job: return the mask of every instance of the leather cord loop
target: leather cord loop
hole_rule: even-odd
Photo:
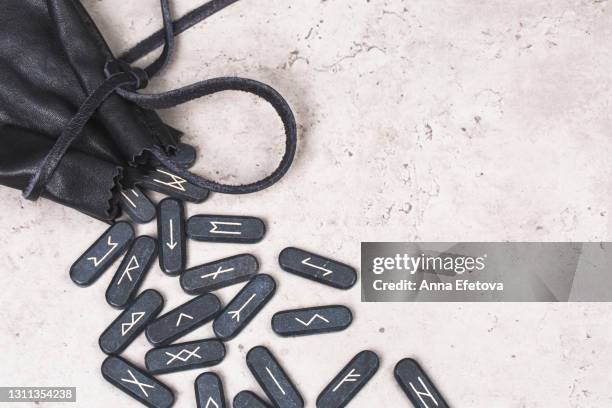
[[[160,162],[178,175],[184,178],[193,184],[213,191],[230,194],[242,194],[256,192],[271,186],[282,178],[289,169],[293,161],[297,147],[297,128],[294,116],[288,104],[280,94],[270,86],[254,80],[236,77],[221,77],[207,80],[175,90],[159,94],[141,94],[135,93],[133,101],[144,107],[155,109],[163,109],[172,107],[204,96],[223,91],[241,91],[254,94],[270,103],[283,122],[286,138],[284,154],[276,169],[268,176],[253,183],[241,185],[228,185],[205,179],[189,172],[178,166],[161,150],[157,149],[152,152]]]

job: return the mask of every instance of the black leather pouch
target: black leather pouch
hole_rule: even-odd
[[[45,197],[105,221],[113,220],[117,216],[119,191],[135,181],[133,177],[126,177],[127,173],[134,174],[153,165],[161,156],[165,165],[172,166],[172,156],[182,133],[163,124],[152,106],[167,108],[197,97],[223,90],[240,90],[257,93],[257,89],[242,89],[238,86],[219,86],[211,90],[210,84],[201,87],[200,92],[188,91],[162,98],[141,97],[135,91],[146,86],[139,74],[147,74],[141,69],[130,71],[129,65],[116,59],[92,20],[78,0],[3,0],[0,15],[0,184],[25,191],[27,198]],[[174,35],[234,1],[213,1],[202,7],[198,16],[166,25],[166,49]],[[215,187],[220,185],[189,174],[190,180],[215,191],[238,193],[254,191],[261,188],[242,189],[238,186]],[[112,84],[101,90],[109,81],[109,67],[126,67],[124,77],[134,76],[134,84],[122,85]],[[284,119],[288,139],[292,137],[292,143],[282,160],[291,162],[295,148],[295,126],[291,112],[282,112],[277,113],[292,116]],[[163,44],[163,29],[139,45],[141,55]],[[70,141],[58,140],[63,133],[72,133]],[[144,104],[129,99],[128,94],[144,100]],[[50,163],[41,171],[46,158]],[[91,109],[91,116],[81,113]],[[162,0],[162,10],[167,2]]]

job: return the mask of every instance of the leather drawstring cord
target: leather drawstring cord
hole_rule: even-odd
[[[192,184],[217,192],[233,194],[251,193],[267,188],[283,177],[290,167],[294,157],[297,145],[297,130],[294,116],[288,104],[280,94],[271,87],[258,81],[236,77],[222,77],[209,79],[178,89],[157,94],[142,94],[134,91],[146,87],[150,78],[162,70],[171,58],[174,46],[174,37],[211,15],[239,0],[212,0],[173,22],[167,0],[160,0],[163,20],[163,28],[138,44],[122,56],[120,60],[108,61],[104,69],[107,79],[93,92],[85,100],[74,117],[68,123],[52,148],[43,160],[23,193],[24,197],[31,200],[37,199],[71,144],[81,133],[85,125],[105,99],[114,92],[146,109],[164,109],[173,107],[207,95],[223,91],[242,91],[257,95],[272,105],[282,121],[286,135],[285,152],[277,168],[264,179],[245,185],[227,185],[200,177],[178,166],[159,145],[153,146],[151,153],[159,162],[177,175],[184,178]],[[144,69],[128,65],[151,52],[163,44],[164,48],[159,57]]]

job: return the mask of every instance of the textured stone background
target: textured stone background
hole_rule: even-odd
[[[420,361],[453,407],[611,407],[612,327],[609,320],[611,305],[602,304],[359,304],[359,287],[347,292],[324,288],[279,270],[275,257],[284,246],[295,245],[324,253],[358,266],[360,241],[444,240],[589,241],[612,240],[611,201],[612,6],[608,0],[461,0],[321,0],[244,0],[180,36],[175,62],[151,85],[152,90],[168,89],[218,75],[240,75],[262,80],[277,88],[295,109],[300,128],[300,146],[295,166],[283,181],[267,191],[245,197],[214,195],[206,203],[188,208],[188,213],[248,214],[263,217],[270,227],[266,240],[254,246],[190,243],[189,266],[249,250],[259,257],[264,271],[279,280],[278,294],[243,334],[229,343],[227,361],[212,370],[222,373],[229,401],[240,389],[260,390],[243,362],[247,350],[260,343],[270,347],[284,364],[311,408],[320,390],[355,353],[367,347],[379,353],[383,361],[380,371],[352,403],[353,407],[410,406],[393,379],[392,368],[401,357],[412,356]],[[83,290],[71,284],[67,273],[71,264],[105,228],[103,224],[49,202],[25,202],[17,191],[2,188],[0,207],[0,245],[4,267],[0,305],[2,359],[0,385],[78,386],[78,407],[138,406],[103,380],[98,371],[104,356],[97,346],[97,337],[117,313],[104,303],[104,293],[114,268],[94,286]],[[207,98],[164,113],[164,119],[187,132],[187,139],[200,147],[199,172],[229,182],[252,181],[272,168],[281,149],[280,126],[268,106],[249,97],[230,93]],[[114,50],[123,50],[160,26],[158,0],[84,0]],[[270,316],[280,309],[326,303],[349,304],[357,317],[350,331],[308,338],[282,339],[271,333]],[[144,285],[162,291],[169,309],[187,300],[176,279],[164,277],[156,265]],[[193,381],[199,370],[159,377],[177,391],[177,407],[194,406]],[[148,345],[142,335],[124,354],[140,364]],[[177,16],[198,5],[198,0],[175,1]],[[184,339],[211,336],[209,325]],[[227,302],[239,288],[229,288],[219,294]],[[154,234],[153,223],[139,228],[139,232]]]

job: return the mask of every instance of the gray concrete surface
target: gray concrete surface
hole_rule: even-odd
[[[522,0],[512,1],[244,0],[180,36],[175,62],[151,85],[151,90],[168,89],[218,75],[241,75],[261,80],[275,86],[294,106],[301,131],[297,161],[285,180],[267,191],[247,196],[214,195],[202,205],[189,205],[188,213],[248,214],[263,217],[270,227],[266,240],[253,246],[189,243],[189,266],[246,251],[254,253],[280,286],[276,296],[244,333],[229,343],[227,361],[212,370],[221,373],[229,399],[245,387],[262,394],[244,363],[246,351],[258,344],[269,346],[288,370],[311,408],[323,387],[355,353],[367,347],[381,354],[382,368],[350,407],[397,407],[410,405],[393,380],[392,367],[403,356],[417,357],[453,407],[485,408],[611,407],[612,328],[609,304],[360,304],[358,287],[346,292],[325,288],[279,271],[275,257],[284,246],[294,245],[317,251],[358,266],[360,241],[447,241],[589,241],[612,240],[611,216],[612,6],[607,0]],[[79,289],[68,279],[69,266],[105,228],[103,224],[47,201],[26,202],[17,191],[2,188],[0,207],[0,249],[3,266],[0,308],[2,363],[0,367],[0,385],[77,386],[79,408],[139,406],[102,379],[98,371],[104,356],[97,344],[98,336],[117,313],[103,302],[110,271],[94,287]],[[280,126],[268,106],[249,97],[230,93],[210,97],[164,113],[164,119],[187,132],[187,139],[199,146],[198,172],[232,183],[253,180],[272,168],[282,146]],[[115,51],[125,49],[161,25],[157,0],[85,0],[85,4]],[[296,339],[278,338],[270,329],[271,314],[281,309],[327,303],[347,304],[357,317],[348,332]],[[175,279],[164,276],[156,265],[144,285],[162,291],[170,308],[188,300]],[[159,376],[176,391],[178,407],[194,406],[193,381],[200,370]],[[139,364],[148,345],[142,335],[124,354]],[[200,3],[194,0],[174,1],[177,15]],[[185,338],[194,339],[212,335],[208,325]],[[232,286],[219,294],[227,302],[239,288]],[[139,228],[139,233],[155,233],[153,223]]]

